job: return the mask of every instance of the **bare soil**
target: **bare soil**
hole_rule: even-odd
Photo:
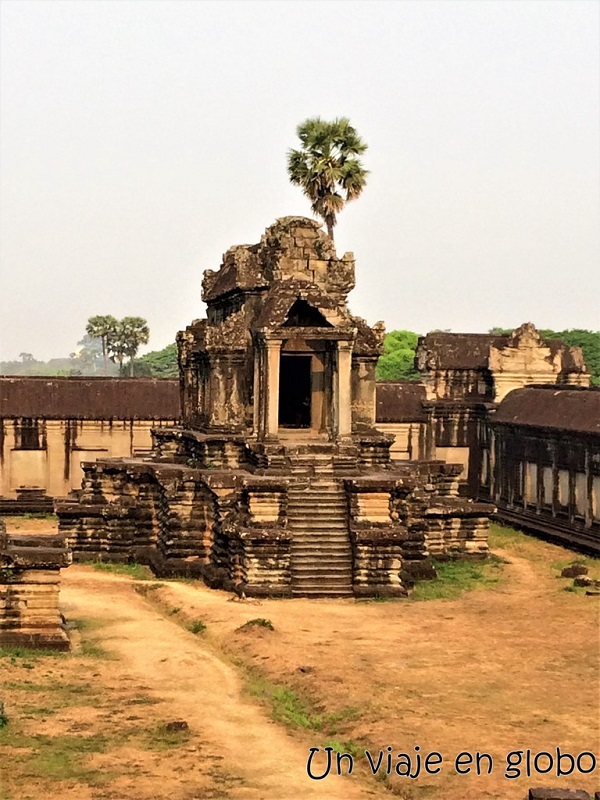
[[[141,581],[77,565],[63,572],[62,609],[67,619],[79,622],[74,653],[64,657],[0,658],[1,695],[10,723],[0,733],[0,800],[122,800],[193,800],[197,798],[359,798],[393,796],[407,799],[475,800],[525,798],[530,785],[598,790],[599,773],[558,778],[555,772],[506,779],[506,755],[513,750],[599,752],[599,683],[598,598],[567,590],[573,582],[560,577],[560,568],[578,558],[573,552],[514,533],[494,536],[495,550],[507,560],[497,584],[467,592],[455,600],[360,602],[349,600],[273,600],[236,602],[226,593],[210,591],[197,582]],[[438,775],[421,774],[415,779],[393,775],[383,781],[369,777],[363,747],[376,755],[389,753],[423,754],[436,750],[444,758]],[[356,755],[354,775],[311,781],[305,772],[310,748],[330,743]],[[461,751],[489,753],[493,759],[492,774],[456,774],[454,760]],[[190,733],[168,735],[161,726],[171,720],[186,720]],[[274,631],[260,625],[239,628],[257,618],[271,621]],[[324,770],[323,754],[312,763],[316,773]],[[549,762],[544,756],[538,762],[543,770]],[[599,578],[598,562],[589,562]]]

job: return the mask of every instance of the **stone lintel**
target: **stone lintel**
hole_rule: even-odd
[[[38,535],[30,533],[18,534],[4,534],[0,535],[0,563],[3,569],[13,570],[35,569],[58,570],[69,565],[73,559],[63,536],[54,536]]]
[[[436,502],[424,511],[425,517],[464,516],[488,518],[495,510],[495,506],[490,504],[465,500],[461,498],[446,497],[437,499]]]

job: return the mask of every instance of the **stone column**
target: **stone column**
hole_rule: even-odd
[[[352,415],[351,372],[352,353],[353,343],[348,341],[337,341],[337,372],[336,376],[337,384],[336,401],[337,399],[337,423],[336,427],[338,436],[343,438],[351,436]]]
[[[253,390],[253,427],[254,435],[258,437],[260,430],[260,420],[261,418],[260,409],[260,350],[258,344],[256,342],[254,349],[254,367]]]
[[[71,555],[63,538],[56,536],[24,534],[5,534],[0,523],[0,646],[22,646],[34,648],[47,648],[64,651],[70,649],[70,642],[62,626],[58,602],[59,598],[60,569],[71,564]]]
[[[267,383],[266,438],[276,438],[278,433],[279,423],[279,393],[281,340],[266,340],[266,361]]]

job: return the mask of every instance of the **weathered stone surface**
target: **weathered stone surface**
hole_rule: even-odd
[[[71,561],[70,554],[62,537],[27,534],[8,534],[0,531],[0,646],[20,646],[66,650],[70,649],[70,642],[63,627],[58,605],[60,569],[68,566]]]
[[[583,790],[562,789],[554,788],[531,788],[528,796],[529,800],[592,800],[587,791]]]
[[[56,504],[61,528],[79,557],[146,560],[158,575],[201,575],[209,585],[249,595],[302,596],[405,595],[403,579],[432,573],[430,555],[485,556],[487,523],[492,507],[468,503],[457,498],[461,466],[431,461],[398,465],[389,459],[393,437],[376,430],[375,366],[383,345],[384,328],[381,322],[372,327],[349,311],[346,297],[355,284],[353,254],[337,257],[331,240],[313,220],[286,216],[267,229],[259,244],[236,246],[226,252],[219,272],[206,271],[203,286],[208,318],[194,321],[178,338],[183,425],[153,432],[155,449],[152,459],[101,460],[84,466],[85,480],[78,500]]]
[[[588,574],[588,569],[585,565],[576,564],[563,568],[561,572],[561,577],[568,578],[574,578]]]

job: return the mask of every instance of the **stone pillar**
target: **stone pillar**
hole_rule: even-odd
[[[267,377],[266,388],[267,390],[266,429],[265,433],[267,438],[276,438],[278,433],[279,423],[279,393],[281,340],[266,340],[266,367]]]
[[[255,436],[258,436],[260,431],[260,421],[261,417],[260,408],[260,359],[261,353],[258,345],[255,343],[254,352],[254,366],[253,389],[253,431]]]
[[[68,566],[71,562],[71,555],[62,537],[44,535],[16,534],[7,535],[0,530],[0,646],[20,646],[66,650],[70,649],[70,642],[62,626],[58,603],[60,576],[60,569]]]
[[[336,401],[337,419],[336,430],[339,437],[345,438],[351,436],[352,421],[351,367],[353,343],[348,341],[337,341],[337,369],[335,377],[337,382]]]

